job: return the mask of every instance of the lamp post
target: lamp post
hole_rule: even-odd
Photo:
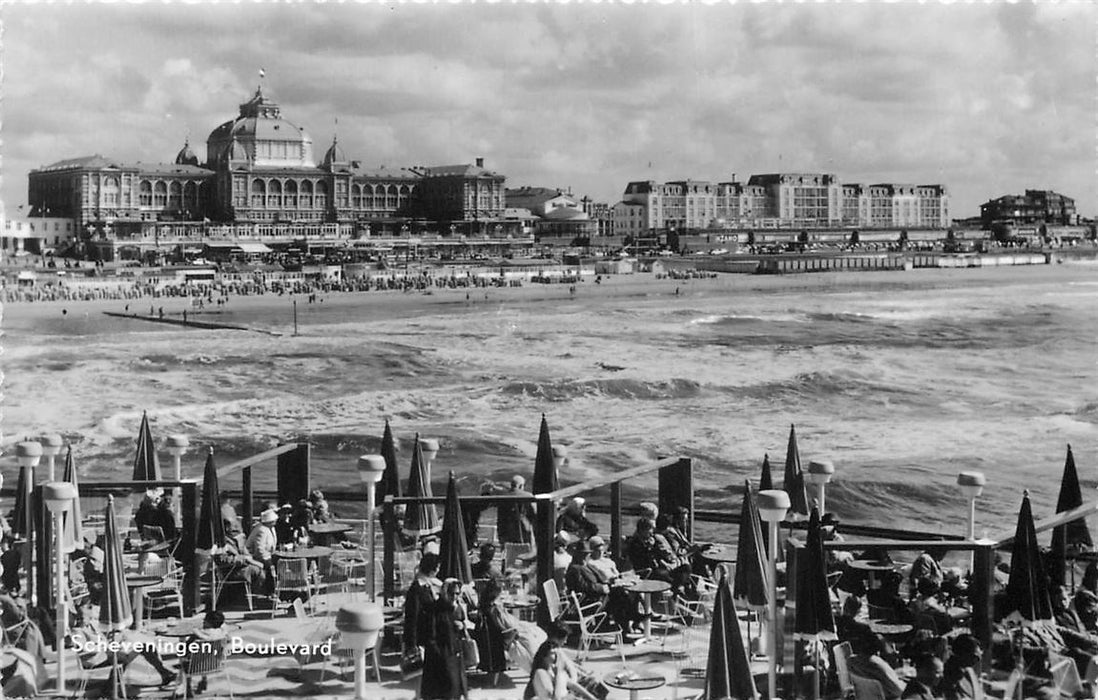
[[[969,501],[968,526],[968,534],[967,536],[970,541],[975,541],[975,504],[976,500],[981,494],[986,482],[986,477],[982,472],[970,471],[966,471],[958,474],[957,479],[957,483],[962,492]]]
[[[426,462],[427,481],[429,482],[431,477],[433,463],[439,451],[439,443],[436,439],[422,438],[419,443],[422,454]]]
[[[189,449],[189,439],[184,435],[175,434],[167,437],[166,442],[166,449],[172,455],[174,470],[174,477],[177,482],[181,481],[181,461],[182,455]],[[179,486],[172,488],[172,509],[176,516],[178,525],[181,520],[181,510],[180,505],[181,491]]]
[[[383,611],[374,603],[367,604],[354,604],[341,607],[336,616],[335,625],[341,636],[341,643],[355,652],[355,700],[366,700],[366,650],[373,647],[376,662],[379,644],[378,635],[384,624]]]
[[[835,470],[833,463],[829,460],[824,459],[810,461],[805,477],[806,481],[817,487],[817,504],[821,516],[826,512],[825,505],[825,492],[826,484],[830,482],[834,474]]]
[[[377,455],[364,455],[359,457],[357,465],[360,478],[367,488],[367,532],[369,547],[369,559],[368,594],[371,602],[375,601],[376,555],[375,530],[374,518],[375,514],[375,501],[376,487],[383,476],[386,466],[384,457]]]
[[[26,470],[26,477],[24,481],[24,514],[23,523],[26,551],[23,559],[28,582],[27,588],[30,593],[29,602],[33,608],[37,603],[37,596],[33,586],[35,549],[32,545],[33,517],[32,499],[35,478],[34,469],[39,463],[43,452],[41,444],[33,441],[29,441],[16,444],[16,458],[20,467]]]
[[[768,654],[769,658],[768,673],[768,699],[774,700],[777,696],[777,604],[776,563],[778,551],[778,524],[784,519],[791,504],[788,494],[781,490],[765,490],[758,493],[758,508],[761,519],[768,523],[769,529],[768,576],[769,574],[768,621],[770,629]]]
[[[42,455],[47,458],[48,472],[48,481],[55,481],[55,458],[59,454],[62,447],[63,441],[62,436],[55,434],[51,434],[40,437],[39,442],[42,447]]]
[[[66,602],[66,596],[64,516],[77,496],[76,488],[70,483],[52,481],[43,485],[43,499],[53,518],[53,528],[55,535],[55,596],[57,655],[57,687],[59,694],[64,695],[66,690],[65,665],[65,646],[63,642],[68,624],[68,610]]]

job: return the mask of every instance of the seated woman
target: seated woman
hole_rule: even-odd
[[[590,682],[591,674],[585,672],[574,662],[563,648],[568,636],[568,630],[561,625],[553,623],[547,630],[547,639],[538,649],[534,655],[531,667],[531,675],[523,694],[524,700],[564,700],[569,692],[585,700],[596,700],[581,684]]]

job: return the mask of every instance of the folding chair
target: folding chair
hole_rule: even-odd
[[[853,700],[855,693],[855,689],[849,667],[849,662],[852,655],[852,648],[849,642],[842,642],[834,646],[834,654],[837,677],[840,689],[841,697],[847,700]]]
[[[272,618],[277,611],[282,592],[305,592],[310,610],[314,610],[314,598],[316,594],[309,570],[309,562],[304,559],[278,559],[276,566],[276,582],[274,594],[274,604],[272,608]]]
[[[181,679],[185,688],[189,686],[191,679],[196,676],[206,678],[216,673],[220,673],[225,676],[229,687],[229,698],[233,697],[231,676],[227,672],[226,662],[225,639],[212,639],[210,640],[200,640],[198,650],[183,657],[180,664]]]
[[[590,646],[593,642],[601,642],[616,645],[620,654],[623,666],[626,664],[624,652],[624,642],[622,629],[610,629],[598,630],[604,625],[613,623],[607,623],[607,613],[603,611],[597,612],[588,617],[584,608],[580,604],[574,593],[570,596],[577,611],[580,636],[580,646],[576,661],[582,662],[589,652]],[[589,609],[596,606],[592,604],[586,607]]]

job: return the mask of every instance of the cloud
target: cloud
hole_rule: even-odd
[[[311,133],[319,156],[337,129],[348,156],[387,167],[467,162],[480,155],[517,185],[569,186],[598,200],[616,202],[628,180],[686,178],[720,180],[782,170],[825,170],[849,181],[943,182],[952,188],[956,216],[976,215],[979,203],[1008,192],[1050,187],[1076,198],[1085,214],[1098,211],[1094,182],[1095,8],[1083,3],[966,5],[902,4],[792,5],[664,5],[184,4],[163,5],[8,5],[4,7],[3,199],[10,204],[25,201],[27,169],[93,151],[129,160],[170,160],[188,136],[201,157],[208,131],[230,118],[256,88],[259,67],[266,68],[265,91],[282,105],[284,116]]]

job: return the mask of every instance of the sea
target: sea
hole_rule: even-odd
[[[13,442],[49,432],[59,432],[72,447],[82,479],[129,478],[140,417],[147,411],[157,441],[178,432],[192,440],[183,475],[199,478],[208,447],[220,466],[287,441],[311,442],[313,481],[319,489],[360,489],[355,466],[358,455],[377,452],[386,418],[400,441],[402,469],[407,470],[415,434],[442,442],[431,474],[438,494],[452,470],[463,492],[474,493],[484,483],[532,473],[539,424],[544,413],[554,442],[570,451],[560,481],[571,483],[676,455],[693,459],[698,507],[739,512],[744,480],[757,480],[766,455],[779,483],[790,429],[795,425],[802,462],[827,457],[837,469],[826,503],[841,521],[940,532],[963,533],[968,509],[954,482],[960,470],[982,470],[989,482],[977,505],[978,532],[1011,530],[1024,489],[1030,492],[1037,518],[1052,514],[1069,443],[1087,496],[1098,486],[1098,266],[1089,263],[1000,269],[855,273],[681,281],[660,280],[620,295],[590,282],[547,299],[495,289],[487,299],[457,291],[378,304],[374,292],[313,305],[298,297],[298,335],[294,336],[288,298],[270,308],[233,307],[213,319],[273,331],[282,335],[178,327],[103,316],[100,309],[121,311],[121,301],[62,316],[5,311],[3,338],[3,471],[14,485]],[[653,498],[655,479],[628,482],[627,500]],[[257,470],[257,487],[273,485],[273,468]]]

